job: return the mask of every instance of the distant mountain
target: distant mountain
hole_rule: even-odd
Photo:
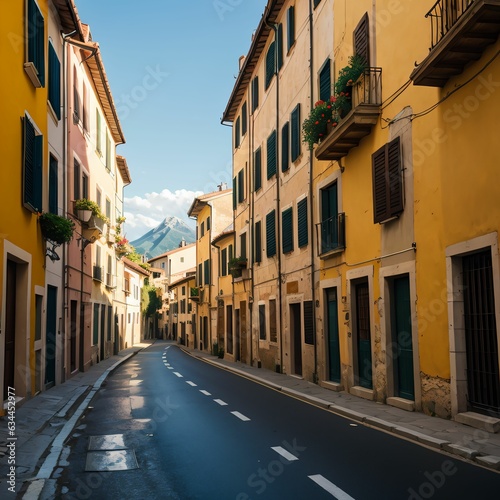
[[[190,228],[184,221],[174,216],[169,216],[156,227],[145,234],[141,237],[129,243],[136,249],[137,253],[145,255],[149,259],[178,248],[183,238],[188,244],[195,242],[195,230]]]

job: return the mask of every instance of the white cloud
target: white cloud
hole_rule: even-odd
[[[143,197],[139,196],[134,196],[130,198],[125,198],[124,203],[126,221],[124,225],[124,233],[129,240],[133,241],[155,227],[168,216],[176,216],[183,220],[192,226],[194,224],[189,219],[187,213],[195,197],[204,194],[200,191],[192,191],[184,189],[177,190],[174,192],[164,188],[161,192],[146,193]]]

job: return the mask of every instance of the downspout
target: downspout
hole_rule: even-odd
[[[253,315],[254,289],[255,285],[254,278],[255,252],[255,238],[254,207],[255,191],[253,187],[254,155],[254,114],[252,111],[251,120],[249,115],[248,131],[249,137],[249,164],[248,181],[250,204],[250,248],[251,260],[249,309],[250,311],[250,322],[249,326],[250,330],[250,365],[253,366],[253,344],[254,340],[253,323]],[[256,338],[257,366],[260,367],[260,359],[259,338],[257,335]]]
[[[318,372],[317,336],[316,305],[315,276],[315,259],[314,254],[315,242],[314,219],[313,215],[314,211],[313,169],[313,163],[314,159],[312,146],[309,149],[309,202],[310,214],[309,221],[311,237],[311,243],[310,247],[311,251],[311,279],[312,301],[314,314],[312,316],[314,340],[314,366],[313,381],[317,384],[319,379]],[[312,0],[309,0],[309,18],[310,40],[310,59],[309,63],[310,75],[310,109],[313,109],[314,76],[313,53],[314,40],[313,29],[313,13]]]
[[[279,139],[279,86],[278,63],[278,26],[275,24],[269,24],[267,15],[265,19],[266,25],[273,29],[275,37],[275,50],[274,73],[276,80],[276,195],[277,199],[276,230],[276,244],[278,267],[278,285],[277,287],[278,295],[280,326],[280,372],[283,373],[283,316],[282,293],[282,270],[281,247],[281,228],[280,217],[281,213],[280,194],[280,190]]]

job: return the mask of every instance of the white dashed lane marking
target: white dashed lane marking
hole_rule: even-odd
[[[214,399],[215,402],[222,406],[226,406],[227,404],[227,403],[220,399]]]
[[[209,396],[212,394],[208,392],[209,391],[204,390],[200,390],[201,393],[207,396]]]
[[[275,447],[271,447],[271,449],[272,449],[289,461],[293,461],[298,460],[298,457],[297,457],[286,450],[282,447],[281,446],[277,446]]]
[[[339,488],[334,484],[327,480],[326,478],[319,474],[307,476],[312,480],[333,496],[338,500],[354,500],[352,497]]]
[[[237,411],[232,411],[231,413],[235,416],[243,421],[250,421],[250,418],[249,418]]]
[[[186,381],[186,383],[193,387],[195,387],[198,385],[194,383],[195,382],[190,381]]]
[[[183,374],[182,376],[181,374],[177,372],[173,372],[174,374],[175,375],[180,378],[183,378]]]

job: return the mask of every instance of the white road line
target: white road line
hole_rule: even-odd
[[[227,404],[227,403],[220,399],[214,399],[215,402],[222,406],[228,405]]]
[[[280,446],[276,446],[278,447],[271,447],[271,449],[272,449],[289,461],[299,460],[298,459],[298,457],[297,457],[286,450],[282,447]]]
[[[250,418],[249,418],[237,411],[232,411],[231,413],[243,421],[250,421]]]
[[[321,475],[317,474],[318,475],[313,475],[307,476],[315,482],[338,500],[354,500],[353,498]]]
[[[183,378],[183,376],[179,373],[177,372],[173,372],[175,376],[176,375],[178,377]]]
[[[190,381],[186,381],[186,383],[193,387],[195,387],[198,385],[194,383],[195,382]]]
[[[208,392],[209,391],[204,390],[200,390],[201,393],[207,396],[209,396],[212,394]]]
[[[171,370],[175,369],[174,368],[170,366],[166,367]]]

